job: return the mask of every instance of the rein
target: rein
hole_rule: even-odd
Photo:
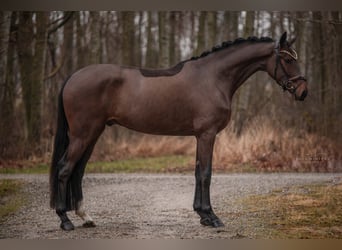
[[[283,64],[282,64],[280,60],[281,58],[280,53],[284,53],[289,55],[290,56],[295,60],[299,59],[298,58],[296,51],[292,50],[295,53],[293,54],[288,51],[284,50],[279,50],[278,46],[275,48],[276,52],[276,64],[274,72],[274,79],[276,79],[278,67],[280,65],[282,70],[286,77],[286,79],[283,79],[279,81],[277,79],[276,81],[282,88],[285,92],[286,90],[293,94],[295,92],[299,85],[295,87],[293,84],[295,82],[299,80],[302,80],[307,81],[306,78],[300,75],[295,76],[291,77],[290,76],[285,69]]]

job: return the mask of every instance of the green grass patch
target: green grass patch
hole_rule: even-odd
[[[114,161],[108,162],[91,162],[87,164],[86,171],[88,173],[127,173],[142,172],[151,173],[184,172],[193,171],[194,168],[192,162],[194,158],[190,156],[176,155],[169,156],[154,157],[138,158],[134,158]],[[0,174],[45,174],[49,173],[49,164],[35,164],[37,165],[29,164],[22,164],[19,168],[18,166],[4,167],[0,168]]]
[[[290,239],[301,239],[305,238],[316,239],[338,239],[342,238],[342,184],[336,185],[327,184],[325,185],[313,185],[309,186],[291,187],[288,191],[277,190],[268,195],[264,195],[250,196],[242,201],[242,205],[244,210],[246,209],[246,216],[250,217],[253,225],[263,229],[258,231],[255,238]]]
[[[191,161],[194,160],[189,156],[184,156],[177,155],[173,156],[152,157],[146,158],[135,158],[116,161],[108,162],[97,162],[89,163],[86,169],[86,173],[132,173],[136,172],[151,173],[179,172],[185,172],[190,170]]]
[[[5,219],[5,217],[13,213],[19,209],[19,208],[23,203],[23,197],[20,192],[21,186],[22,188],[22,183],[16,180],[2,179],[4,180],[0,180],[0,222]]]
[[[30,164],[27,164],[27,166],[23,166],[17,167],[18,166],[4,167],[0,168],[0,174],[45,174],[49,172],[49,166],[46,164],[38,164],[34,165]]]

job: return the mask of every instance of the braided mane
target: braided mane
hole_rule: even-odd
[[[239,44],[247,42],[259,43],[260,42],[271,42],[275,41],[271,38],[267,37],[256,38],[258,37],[249,37],[246,39],[242,38],[238,38],[233,41],[226,41],[221,43],[223,44],[215,46],[209,51],[204,51],[200,56],[196,56],[192,57],[191,58],[180,62],[174,66],[170,68],[164,69],[149,69],[141,68],[139,69],[142,75],[146,77],[170,76],[172,76],[180,72],[182,69],[185,63],[192,61],[194,61],[207,56],[208,55]]]
[[[186,61],[196,60],[204,57],[215,52],[220,51],[222,50],[233,46],[239,44],[246,42],[256,42],[254,43],[261,42],[271,42],[275,41],[271,38],[269,37],[263,37],[259,38],[254,36],[251,36],[246,39],[242,38],[238,38],[233,41],[223,41],[221,45],[217,45],[215,46],[210,50],[202,52],[200,56],[196,56],[192,57]]]

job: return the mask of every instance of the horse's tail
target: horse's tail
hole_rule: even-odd
[[[57,127],[54,142],[54,146],[51,165],[50,170],[50,207],[55,209],[56,205],[56,201],[58,194],[58,183],[59,163],[66,151],[69,144],[68,131],[68,123],[65,114],[63,102],[63,93],[64,87],[68,79],[67,79],[64,84],[59,94],[58,101]]]

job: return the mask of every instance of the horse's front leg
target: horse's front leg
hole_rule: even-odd
[[[210,188],[212,169],[212,158],[213,150],[215,139],[216,133],[205,133],[197,137],[196,165],[196,170],[195,174],[196,180],[195,197],[193,206],[195,211],[199,214],[201,218],[200,223],[207,226],[218,227],[224,226],[220,219],[215,215],[211,206],[210,197]]]

